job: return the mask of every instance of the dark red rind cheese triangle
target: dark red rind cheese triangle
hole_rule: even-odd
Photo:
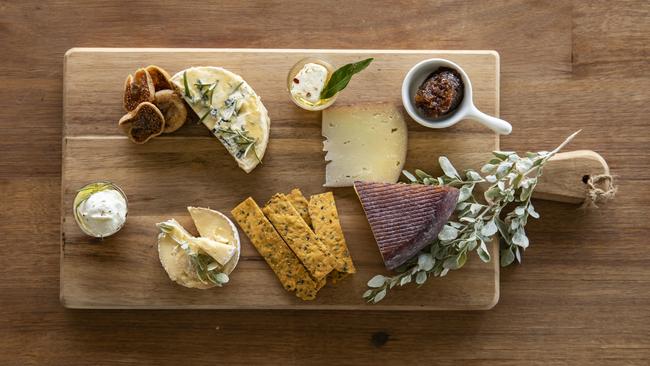
[[[392,270],[400,266],[414,256],[423,248],[432,242],[449,219],[455,208],[459,194],[459,190],[453,187],[441,186],[432,186],[417,184],[401,184],[362,182],[356,181],[354,186],[365,212],[372,231],[387,269]]]

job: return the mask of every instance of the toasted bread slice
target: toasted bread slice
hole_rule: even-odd
[[[165,121],[164,117],[158,108],[154,104],[147,102],[143,102],[132,111],[123,116],[118,123],[123,132],[135,143],[142,144],[146,142],[150,139],[161,134],[163,132],[165,125]]]
[[[135,109],[143,102],[153,102],[155,91],[153,81],[149,73],[144,69],[138,69],[133,76],[129,75],[125,81],[124,92],[124,107],[127,112],[133,111]]]
[[[184,125],[187,118],[187,110],[183,100],[178,93],[172,90],[166,89],[164,90],[156,91],[154,103],[156,105],[163,115],[165,120],[165,127],[163,132],[166,133],[174,132]]]
[[[168,89],[175,90],[169,74],[163,69],[155,65],[148,65],[145,69],[149,74],[151,76],[155,92]]]

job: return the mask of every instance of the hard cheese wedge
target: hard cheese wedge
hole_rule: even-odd
[[[407,148],[407,128],[402,113],[394,104],[368,104],[351,106],[333,106],[323,111],[322,118],[322,135],[328,139],[324,141],[325,160],[329,162],[326,167],[326,187],[339,187],[352,186],[355,180],[394,183],[398,180],[406,158]]]
[[[363,182],[355,182],[354,187],[360,200],[387,269],[392,270],[401,265],[418,253],[421,249],[434,240],[455,209],[459,194],[458,188],[410,184],[394,184]]]
[[[206,208],[196,207],[188,207],[188,210],[201,237],[207,238],[217,242],[221,242],[234,247],[237,254],[224,266],[223,270],[226,274],[232,272],[238,263],[240,250],[241,252],[239,234],[234,224],[223,214],[217,211]]]
[[[312,279],[304,266],[283,240],[253,199],[249,197],[230,212],[260,254],[275,273],[284,288],[288,291],[296,291],[296,296],[304,300],[311,300],[315,298],[317,292],[323,285],[325,281],[316,281]]]
[[[248,173],[258,165],[263,157],[268,143],[270,124],[268,113],[260,98],[250,86],[241,76],[219,67],[193,67],[181,71],[172,77],[172,81],[204,125],[217,137],[235,159],[240,167]]]

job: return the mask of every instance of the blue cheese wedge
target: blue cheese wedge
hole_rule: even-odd
[[[240,168],[249,173],[262,161],[268,143],[270,127],[270,119],[267,111],[260,98],[242,77],[223,68],[217,67],[192,67],[181,71],[172,77],[172,81],[179,90],[201,121],[225,147],[229,153],[233,156]]]

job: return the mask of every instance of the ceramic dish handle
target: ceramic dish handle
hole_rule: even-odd
[[[477,109],[474,105],[467,114],[467,118],[477,121],[499,134],[503,135],[507,135],[511,133],[512,127],[510,123],[506,121],[486,114]]]

